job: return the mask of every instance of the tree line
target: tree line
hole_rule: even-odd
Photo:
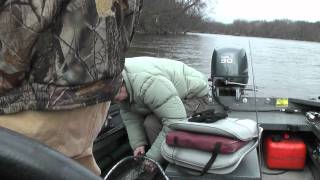
[[[266,21],[253,21],[237,20],[230,24],[226,24],[209,20],[206,17],[205,10],[203,9],[207,8],[209,3],[213,3],[215,0],[144,0],[144,5],[142,13],[140,17],[140,23],[138,28],[138,32],[152,34],[184,34],[188,32],[210,33],[231,35],[248,36],[288,39],[312,41],[316,41],[320,42],[320,22],[313,23],[302,21],[280,20],[275,20],[270,22]]]
[[[313,23],[302,21],[280,20],[275,20],[270,22],[266,21],[254,21],[250,22],[242,20],[237,20],[230,24],[225,24],[217,22],[203,22],[202,27],[198,27],[193,30],[196,32],[209,33],[222,34],[233,35],[246,36],[265,37],[270,38],[291,39],[296,40],[315,41],[320,42],[320,22]]]

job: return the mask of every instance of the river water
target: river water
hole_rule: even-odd
[[[253,84],[253,79],[255,80],[255,84],[258,88],[257,96],[286,97],[309,99],[320,97],[320,43],[286,40],[262,38],[221,35],[207,34],[187,34],[189,35],[171,36],[141,35],[136,35],[127,56],[129,57],[140,56],[148,56],[169,58],[181,61],[200,71],[209,76],[210,76],[210,68],[212,53],[214,49],[229,47],[236,48],[244,48],[248,54],[249,72],[249,84]],[[251,63],[253,66],[253,73],[252,68]]]

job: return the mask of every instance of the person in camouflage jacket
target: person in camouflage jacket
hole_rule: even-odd
[[[136,0],[129,1],[125,0],[20,0],[16,1],[10,0],[3,0],[0,5],[0,114],[14,113],[25,110],[64,110],[91,105],[110,100],[117,92],[122,78],[121,73],[124,63],[124,53],[127,49],[133,34],[133,28],[136,22],[135,17],[139,11],[140,2]]]
[[[92,155],[92,143],[104,120],[109,106],[108,102],[116,95],[121,85],[122,79],[121,72],[123,68],[125,55],[133,36],[134,28],[137,23],[141,7],[141,0],[0,0],[0,125],[19,132],[39,140],[71,157],[77,157],[85,151]],[[73,134],[77,134],[86,124],[82,122],[93,122],[98,121],[95,125],[87,124],[86,129],[92,134],[82,133],[83,137],[91,136],[87,140],[86,147],[76,153],[71,153],[64,147],[67,143],[60,139],[67,138],[60,134],[59,142],[51,143],[52,138],[42,138],[46,135],[50,137],[58,135],[47,133],[63,127],[65,132],[75,131]],[[68,129],[68,121],[75,121],[69,124],[80,128],[72,127]],[[75,143],[81,137],[75,137]],[[39,136],[39,129],[44,132]],[[73,133],[64,135],[71,137]],[[54,119],[52,125],[50,118]],[[96,128],[93,131],[88,128]],[[89,167],[88,163],[83,163]],[[83,115],[84,111],[87,116]]]

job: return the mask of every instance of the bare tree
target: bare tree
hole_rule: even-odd
[[[140,20],[140,30],[144,32],[150,33],[163,34],[174,34],[185,33],[193,29],[203,22],[203,17],[204,15],[202,9],[205,8],[208,1],[204,0],[144,0],[144,8]]]

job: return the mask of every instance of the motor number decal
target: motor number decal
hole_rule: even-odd
[[[233,58],[229,56],[222,56],[220,62],[220,63],[225,64],[232,64],[233,62]]]

